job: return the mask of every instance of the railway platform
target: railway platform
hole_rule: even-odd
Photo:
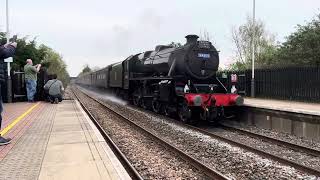
[[[66,100],[59,104],[52,104],[44,102],[30,103],[19,103],[5,104],[3,115],[3,123],[1,131],[2,136],[12,138],[11,144],[0,147],[0,180],[25,179],[23,180],[45,179],[88,179],[92,180],[97,179],[131,179],[126,171],[94,125],[82,109],[78,102],[74,100]]]
[[[245,98],[244,105],[250,107],[262,108],[266,109],[282,111],[291,112],[295,113],[311,115],[320,116],[320,104],[314,103],[297,102],[281,100],[264,99],[256,98]]]
[[[320,104],[314,103],[296,102],[292,101],[278,100],[265,99],[253,98],[245,98],[244,105],[240,114],[240,122],[246,125],[253,125],[265,129],[269,129],[290,134],[296,136],[314,140],[320,140]]]

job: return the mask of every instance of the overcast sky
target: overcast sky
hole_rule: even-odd
[[[221,64],[228,64],[234,54],[234,48],[231,38],[231,27],[241,25],[246,21],[246,17],[252,13],[252,0],[125,0],[52,0],[48,1],[40,0],[9,0],[10,10],[10,28],[13,35],[37,37],[38,41],[53,48],[62,55],[68,66],[68,70],[71,76],[76,76],[82,69],[84,65],[88,64],[92,67],[96,66],[103,67],[113,62],[119,61],[132,54],[152,49],[158,44],[167,44],[173,41],[185,43],[184,36],[188,34],[198,34],[205,29],[213,38],[220,52]],[[311,20],[320,10],[320,0],[256,0],[256,17],[265,22],[267,30],[275,34],[278,41],[282,42],[287,35],[294,31],[295,26]],[[0,30],[5,31],[5,0],[0,0]]]

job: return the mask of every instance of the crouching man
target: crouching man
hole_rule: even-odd
[[[48,81],[44,86],[44,90],[48,92],[49,96],[50,102],[53,103],[57,104],[62,101],[62,96],[64,89],[63,85],[61,81],[57,79],[57,76],[58,75],[54,74],[52,75],[53,79]]]

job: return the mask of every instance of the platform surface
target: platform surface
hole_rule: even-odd
[[[6,104],[5,106],[3,126],[0,132],[6,137],[10,137],[13,139],[11,145],[0,146],[0,180],[27,179],[55,180],[66,179],[70,180],[77,179],[87,179],[91,180],[100,179],[131,179],[91,121],[84,112],[77,101],[69,100],[58,104],[52,104],[43,102],[35,103],[20,103]]]
[[[275,110],[298,113],[312,115],[320,116],[320,104],[314,103],[308,103],[291,101],[277,100],[264,99],[254,98],[245,98],[244,103],[245,106],[261,108]]]

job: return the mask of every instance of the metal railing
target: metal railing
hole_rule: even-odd
[[[311,102],[320,102],[320,67],[286,67],[288,68],[260,69],[255,70],[255,91],[256,97],[277,99],[290,100],[302,101]],[[217,75],[220,80],[225,84],[228,90],[230,90],[232,85],[230,78],[231,74],[238,74],[238,81],[236,84],[239,93],[245,96],[249,96],[250,94],[251,70],[247,70],[245,71],[231,71],[219,72]],[[224,72],[226,76],[226,78],[221,78]]]

